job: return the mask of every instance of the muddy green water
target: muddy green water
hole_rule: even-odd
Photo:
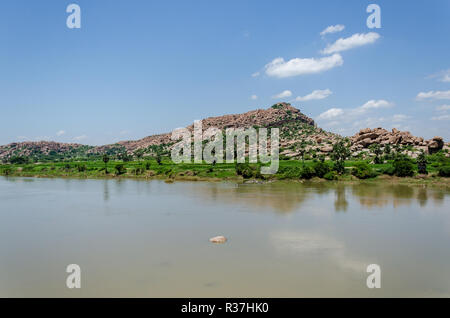
[[[443,188],[383,184],[359,185],[308,184],[288,183],[239,185],[232,183],[180,182],[169,184],[159,181],[8,178],[0,177],[0,297],[137,297],[349,297],[450,296],[450,192]],[[66,284],[66,265],[74,263],[81,267],[81,289],[67,289]],[[367,289],[367,266],[374,263],[381,266],[381,289]],[[229,240],[225,245],[210,244],[208,238],[224,234]]]

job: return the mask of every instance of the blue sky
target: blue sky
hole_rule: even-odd
[[[196,119],[268,107],[277,101],[287,101],[318,122],[320,127],[349,136],[365,127],[396,127],[427,138],[439,135],[449,140],[450,100],[450,1],[260,1],[231,0],[223,1],[109,1],[103,0],[55,1],[35,1],[9,0],[0,3],[0,107],[3,120],[0,129],[0,145],[15,141],[41,139],[92,144],[104,144],[126,139],[135,139],[189,125]],[[68,29],[66,8],[72,2],[81,7],[81,29]],[[372,2],[381,7],[381,29],[368,29],[366,8]],[[336,26],[333,33],[320,35],[328,26]]]

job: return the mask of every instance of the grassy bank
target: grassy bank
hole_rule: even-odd
[[[15,164],[0,165],[0,174],[8,176],[39,177],[98,178],[128,178],[178,180],[242,180],[259,180],[264,181],[285,180],[342,181],[350,182],[363,179],[368,182],[378,181],[402,183],[436,183],[446,185],[450,184],[449,177],[439,176],[440,166],[427,165],[427,175],[417,173],[417,167],[411,164],[412,173],[405,178],[397,177],[393,161],[381,164],[369,164],[364,161],[345,161],[345,172],[340,174],[333,170],[333,163],[329,161],[322,162],[314,161],[282,160],[277,173],[273,175],[261,175],[259,171],[261,167],[259,164],[230,164],[226,163],[216,164],[176,164],[166,158],[159,163],[155,160],[137,161],[111,161],[106,164],[100,161],[52,162],[47,163]]]

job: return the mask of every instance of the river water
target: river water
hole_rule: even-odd
[[[347,185],[330,183],[302,183],[238,184],[227,182],[177,182],[169,184],[162,181],[53,179],[0,177],[0,297],[298,297],[417,297],[450,297],[450,191],[445,188],[398,185],[384,183]],[[77,263],[81,269],[81,289],[66,288],[66,266]],[[366,271],[368,264],[378,264],[381,270],[381,288],[369,289],[365,281],[370,274]],[[226,244],[211,244],[208,238],[222,234],[229,239]]]

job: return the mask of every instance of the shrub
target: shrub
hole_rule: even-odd
[[[382,173],[385,174],[392,176],[395,174],[395,168],[392,166],[390,166],[382,170]]]
[[[405,157],[398,159],[395,160],[393,164],[395,176],[402,177],[413,176],[414,174],[414,168],[413,164],[411,160]]]
[[[450,177],[450,165],[444,165],[438,168],[438,175],[442,177]]]
[[[315,176],[315,172],[313,168],[309,166],[305,166],[301,171],[300,176],[302,179],[310,179]]]
[[[315,175],[321,178],[323,178],[325,174],[326,174],[331,171],[331,170],[330,166],[327,163],[320,161],[313,163],[313,168],[315,172]]]
[[[126,173],[126,169],[124,165],[125,164],[120,163],[115,165],[116,174],[119,175]]]
[[[78,172],[85,172],[86,170],[86,165],[82,164],[78,164],[77,167]]]
[[[29,158],[21,156],[15,156],[10,159],[10,163],[13,164],[25,164],[29,163]]]
[[[132,173],[136,174],[134,175],[139,175],[144,173],[145,171],[145,167],[143,166],[139,166],[135,167],[132,171]]]
[[[3,175],[7,176],[11,174],[12,170],[10,167],[7,167],[3,169],[2,172]]]
[[[147,161],[145,164],[145,170],[149,170],[151,165],[151,163]]]
[[[260,171],[261,169],[261,165],[259,164],[238,163],[237,163],[235,168],[238,175],[242,175],[245,178],[263,178],[263,177]]]
[[[448,160],[442,150],[428,156],[429,161],[434,164],[432,165],[436,167],[437,167],[446,163],[446,160],[448,163]]]
[[[280,175],[280,179],[296,179],[300,178],[301,174],[301,169],[298,167],[281,167],[283,168],[279,169],[278,174]]]
[[[365,162],[357,162],[352,169],[352,175],[356,176],[357,178],[362,179],[372,178],[376,176],[377,175],[375,171]]]
[[[334,171],[330,171],[324,175],[323,178],[327,180],[337,180],[338,178],[338,176],[336,172]]]

